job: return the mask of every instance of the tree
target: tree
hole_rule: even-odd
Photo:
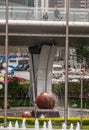
[[[85,60],[86,63],[89,67],[89,41],[87,39],[83,38],[79,39],[75,44],[73,43],[72,45],[75,49],[76,50],[77,60],[81,63]]]

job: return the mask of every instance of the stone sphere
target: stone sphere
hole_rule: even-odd
[[[22,113],[22,117],[25,118],[31,118],[32,116],[30,112],[28,111],[26,111]]]
[[[53,95],[54,94],[51,94],[47,92],[43,92],[37,97],[36,101],[37,105],[38,108],[43,109],[53,109],[55,105],[55,99]]]
[[[10,109],[11,105],[10,107],[10,103],[7,103],[7,109]],[[4,109],[4,103],[2,103],[1,108]]]

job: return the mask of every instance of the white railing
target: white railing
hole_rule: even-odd
[[[47,11],[44,9],[46,8],[42,8],[28,7],[20,7],[16,6],[18,7],[12,6],[14,7],[9,6],[9,19],[16,20],[43,20],[43,16],[44,12],[46,12],[48,13],[48,20],[51,21],[49,20],[55,21],[53,20],[57,21],[55,20],[59,21],[57,20],[65,21],[66,19],[66,15],[65,8],[61,8],[57,9],[61,12],[60,13],[59,19],[55,19],[54,16],[54,8],[48,8]],[[75,21],[84,22],[88,22],[89,20],[89,10],[85,9],[70,9],[69,14],[69,21]],[[5,6],[0,6],[0,19],[5,19]]]

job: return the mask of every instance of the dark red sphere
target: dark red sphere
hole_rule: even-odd
[[[10,103],[7,103],[7,109],[10,109],[11,105],[10,107]],[[4,103],[2,103],[1,108],[4,109]]]
[[[43,109],[53,109],[55,105],[55,99],[53,95],[54,94],[51,94],[47,92],[43,92],[37,97],[36,101],[37,105],[38,108]]]
[[[22,117],[25,118],[31,118],[32,116],[30,112],[28,111],[26,111],[22,113]]]

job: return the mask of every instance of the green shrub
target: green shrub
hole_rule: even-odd
[[[44,127],[43,126],[44,121],[48,123],[49,119],[51,120],[53,128],[61,128],[62,126],[63,121],[64,123],[64,118],[38,118],[39,123],[40,127]],[[23,118],[21,117],[7,117],[8,124],[10,120],[14,125],[17,119],[20,126],[21,125]],[[35,126],[35,118],[26,118],[26,127],[31,128]],[[81,121],[80,118],[68,118],[68,122],[67,120],[68,124],[68,127],[70,127],[70,125],[72,122],[75,128],[76,126],[78,121],[79,123]],[[83,127],[83,128],[88,129],[89,129],[89,118],[84,118],[82,119]],[[2,116],[0,116],[0,123],[1,125],[4,121],[4,117]]]
[[[81,83],[79,82],[69,82],[68,85],[68,102],[70,106],[75,103],[76,105],[77,103],[77,107],[80,108],[81,100],[80,102],[81,92]],[[60,83],[56,84],[52,84],[52,91],[59,99],[61,104],[61,100],[62,102],[66,99],[64,99],[65,91],[65,83]],[[89,81],[84,79],[83,82],[83,108],[87,108],[88,110],[89,106],[89,95],[88,97],[89,93]]]

